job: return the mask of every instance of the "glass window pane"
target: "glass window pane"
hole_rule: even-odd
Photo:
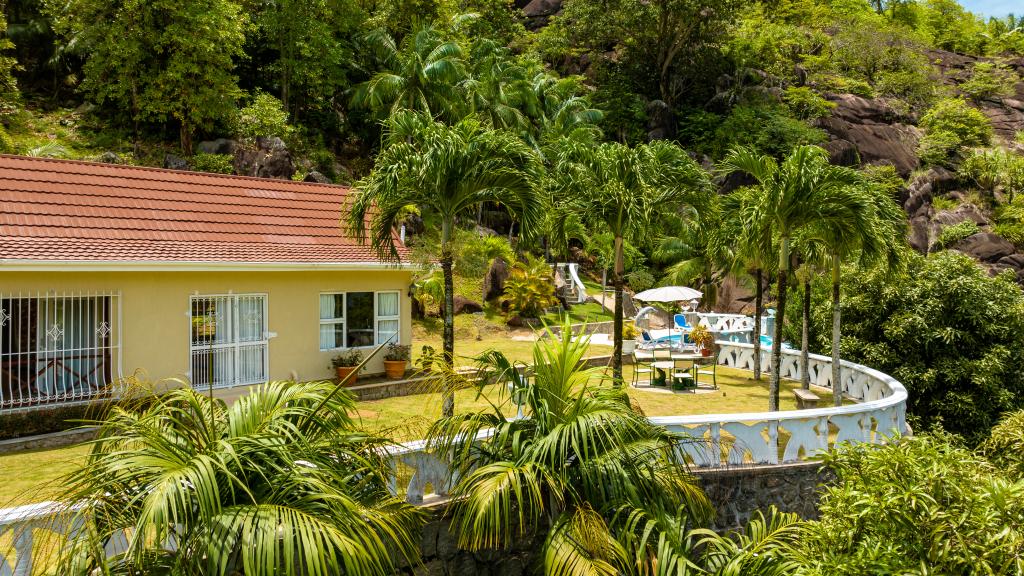
[[[378,301],[377,313],[379,317],[391,317],[399,315],[399,295],[395,292],[382,292],[377,295]]]
[[[321,324],[320,329],[320,350],[327,350],[344,347],[344,323],[336,323],[334,324]]]
[[[346,321],[347,347],[372,346],[374,341],[374,296],[372,292],[357,292],[347,294],[345,314]]]
[[[390,337],[397,335],[399,330],[400,322],[399,320],[380,320],[378,323],[378,337],[377,344],[388,342]],[[398,339],[397,336],[390,340],[391,343],[398,343]]]
[[[344,319],[344,294],[320,294],[320,320]]]

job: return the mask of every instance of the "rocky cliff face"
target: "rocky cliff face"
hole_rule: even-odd
[[[900,198],[910,223],[909,244],[921,253],[926,253],[931,249],[943,228],[969,220],[978,225],[980,232],[950,247],[972,256],[993,272],[1010,269],[1016,273],[1019,281],[1024,285],[1024,252],[994,232],[991,211],[970,201],[970,196],[954,172],[943,168],[932,168],[922,172],[916,149],[923,132],[916,127],[918,118],[910,113],[902,113],[884,99],[869,99],[850,94],[826,95],[836,106],[831,115],[818,121],[816,125],[826,131],[830,139],[824,146],[830,152],[833,162],[844,165],[888,164],[894,166],[898,173],[909,181]],[[1024,130],[1024,83],[1019,83],[1012,97],[986,100],[976,104],[992,122],[997,144],[1024,152],[1024,146],[1014,141],[1015,135]],[[941,73],[942,80],[952,94],[959,94],[959,86],[969,79],[971,68],[980,58],[935,50],[929,52],[929,57]],[[937,197],[957,203],[953,209],[936,209],[934,201]],[[1024,57],[1008,62],[1024,78]]]

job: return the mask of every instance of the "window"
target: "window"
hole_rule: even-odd
[[[400,326],[400,296],[398,291],[374,292],[320,293],[319,308],[320,330],[319,334],[320,350],[329,350],[341,348],[366,347],[388,341],[397,342]]]
[[[191,298],[191,378],[193,386],[198,388],[243,385],[265,382],[268,375],[267,304],[266,296],[257,294],[241,295],[197,296]]]
[[[120,311],[118,294],[60,294],[51,292],[45,295],[0,295],[0,409],[22,407],[54,402],[79,401],[110,393],[108,386],[120,377]]]

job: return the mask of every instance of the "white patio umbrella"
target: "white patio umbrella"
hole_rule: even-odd
[[[697,300],[701,298],[703,294],[699,291],[685,286],[667,286],[649,289],[633,295],[633,299],[648,302],[675,302]]]

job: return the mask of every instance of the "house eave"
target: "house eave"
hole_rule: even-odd
[[[183,272],[212,271],[330,271],[409,271],[410,267],[403,263],[375,261],[359,262],[246,262],[178,261],[119,261],[83,260],[67,261],[17,259],[0,259],[0,271],[71,272],[164,272],[179,271]]]

